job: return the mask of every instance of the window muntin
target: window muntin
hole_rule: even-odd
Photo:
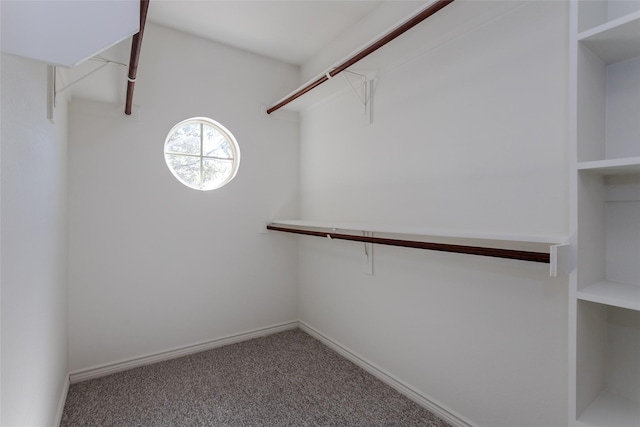
[[[200,117],[196,117],[182,121],[173,127],[166,138],[164,148],[165,161],[172,173],[181,183],[193,189],[207,191],[222,187],[233,179],[238,170],[240,155],[238,144],[232,134],[223,126],[211,119]]]

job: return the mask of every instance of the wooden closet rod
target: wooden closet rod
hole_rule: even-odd
[[[437,243],[399,239],[382,238],[369,236],[360,236],[329,232],[316,231],[276,226],[268,224],[266,228],[269,230],[321,237],[335,239],[387,245],[457,253],[477,255],[545,263],[550,263],[550,254],[546,253],[506,249]]]
[[[432,5],[399,26],[350,58],[335,67],[330,71],[273,106],[267,109],[267,114],[270,114],[298,98],[338,74],[396,38],[437,12],[455,0],[438,0]]]
[[[139,32],[134,35],[132,41],[132,45],[130,58],[126,97],[125,112],[126,115],[131,115],[134,89],[136,80],[138,63],[142,41],[149,3],[149,0],[140,0],[140,27]]]

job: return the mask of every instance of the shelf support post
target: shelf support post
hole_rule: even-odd
[[[363,242],[364,250],[364,259],[365,263],[363,267],[363,273],[373,276],[374,274],[374,246],[372,242]],[[363,231],[362,233],[364,238],[374,237],[373,232]]]

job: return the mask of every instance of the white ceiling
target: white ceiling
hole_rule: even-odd
[[[147,20],[169,27],[245,50],[263,55],[296,65],[300,65],[320,50],[325,45],[364,17],[381,4],[382,0],[369,1],[359,0],[299,0],[289,1],[259,0],[255,1],[239,0],[231,1],[157,0],[151,0]]]
[[[299,66],[321,52],[323,48],[349,31],[351,27],[380,7],[379,12],[386,16],[390,9],[382,6],[392,6],[400,11],[405,10],[394,6],[422,4],[425,0],[255,0],[150,0],[147,21]],[[67,90],[74,97],[91,99],[117,104],[123,104],[126,91],[126,76],[131,46],[131,38],[101,53],[101,57],[122,63],[118,65],[113,63],[84,78],[88,74],[105,64],[94,60],[89,60],[69,70],[60,71],[64,80],[60,85],[74,84]],[[396,22],[398,18],[392,19],[393,12],[388,18]]]

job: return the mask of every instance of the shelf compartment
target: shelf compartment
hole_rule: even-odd
[[[613,161],[586,162],[580,165],[578,202],[578,268],[577,299],[636,310],[640,310],[640,229],[640,173],[625,174],[620,172],[632,167],[627,162]]]
[[[628,427],[640,424],[640,404],[631,400],[616,395],[609,391],[603,391],[581,415],[577,420],[586,426],[619,427]]]
[[[607,64],[611,64],[635,57],[640,56],[640,11],[639,11],[606,23],[578,34],[578,40],[601,58]]]
[[[578,290],[577,295],[578,299],[603,304],[640,311],[640,285],[634,285],[624,284],[608,281],[603,281]]]
[[[636,12],[640,11],[640,1],[636,0],[578,0],[574,3],[579,7],[576,8],[578,21],[578,34],[582,33],[618,20],[627,16],[632,15]]]
[[[640,115],[640,56],[607,65],[590,49],[583,45],[578,48],[578,85],[577,108],[578,162],[584,162],[614,159],[631,159],[630,162],[636,162],[640,154],[640,123],[637,119]],[[640,48],[640,33],[634,44]],[[617,52],[616,47],[611,47],[611,52]]]
[[[622,426],[627,427],[639,425],[640,397],[640,367],[637,362],[640,358],[640,311],[632,310],[586,301],[578,301],[577,312],[577,363],[576,367],[577,381],[577,419],[580,425],[599,427]]]

